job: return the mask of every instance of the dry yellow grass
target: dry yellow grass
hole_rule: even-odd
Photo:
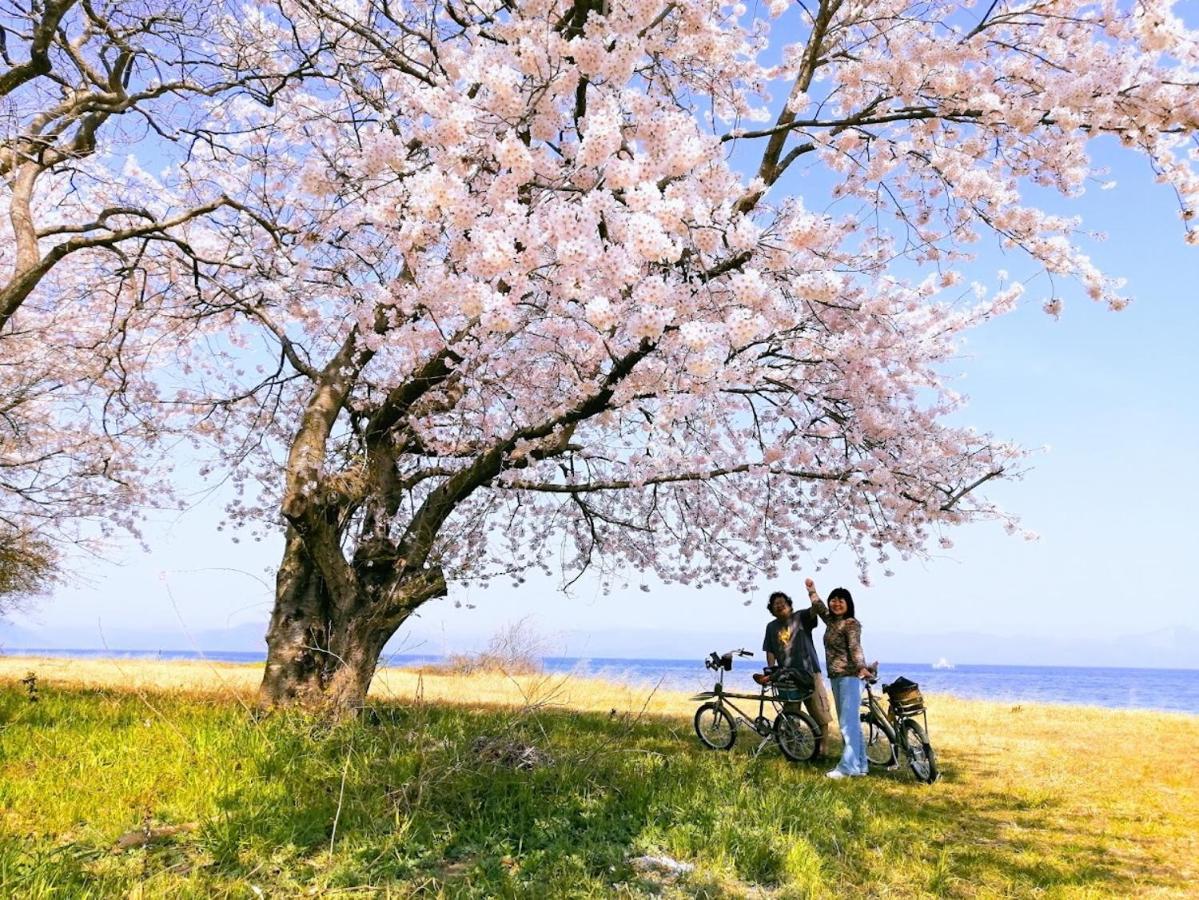
[[[641,687],[562,674],[539,674],[508,676],[496,673],[442,675],[398,668],[383,668],[375,677],[370,696],[379,700],[443,702],[487,706],[523,706],[535,703],[592,711],[642,712],[648,715],[690,714],[693,707],[686,693],[656,691]],[[198,660],[90,659],[13,656],[0,658],[0,680],[16,680],[33,670],[41,680],[61,685],[235,696],[251,702],[262,675],[261,664],[238,664]]]
[[[974,895],[953,873],[981,866],[1026,867],[1040,874],[1065,859],[1075,868],[1086,861],[1120,872],[1122,883],[1136,885],[1138,895],[1186,896],[1199,880],[1199,761],[1199,715],[1033,704],[1013,705],[936,696],[929,698],[931,735],[946,777],[931,789],[879,779],[884,793],[921,791],[928,813],[945,819],[946,894]],[[520,676],[423,674],[387,668],[379,673],[372,694],[380,699],[516,706],[543,704],[574,709],[678,717],[680,739],[691,741],[688,719],[694,707],[684,694],[561,675]],[[251,702],[261,671],[260,666],[190,661],[98,660],[0,657],[0,680],[12,681],[33,670],[44,681],[67,685],[235,696]]]

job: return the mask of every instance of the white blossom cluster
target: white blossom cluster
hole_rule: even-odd
[[[1084,4],[1063,0],[993,13],[971,32],[950,0],[834,5],[818,30],[801,9],[644,0],[577,9],[560,0],[462,8],[410,0],[390,20],[369,3],[346,9],[342,23],[297,6],[291,29],[264,11],[228,18],[216,35],[268,69],[316,67],[319,79],[277,79],[269,104],[241,98],[208,111],[228,139],[197,144],[187,163],[190,189],[216,191],[240,202],[186,233],[205,259],[190,314],[168,306],[147,333],[195,324],[171,355],[190,367],[180,397],[197,414],[197,438],[220,445],[243,493],[235,514],[269,521],[314,497],[351,511],[340,548],[369,540],[415,541],[407,530],[477,472],[480,482],[454,499],[420,560],[462,577],[515,576],[565,552],[565,567],[654,572],[668,581],[749,585],[837,541],[880,569],[941,539],[942,527],[1005,513],[965,488],[1013,471],[1022,454],[1009,444],[946,422],[962,401],[937,375],[963,333],[1021,303],[1022,286],[999,277],[997,289],[960,284],[959,265],[986,236],[1102,304],[1124,306],[1122,283],[1081,247],[1085,223],[1035,200],[1053,190],[1067,203],[1098,177],[1089,143],[1104,134],[1145,155],[1179,199],[1182,229],[1191,241],[1199,192],[1198,42],[1165,2]],[[266,343],[279,376],[244,365]],[[359,496],[362,483],[386,493],[385,469],[403,496]],[[106,294],[122,308],[138,308],[123,283]],[[325,404],[337,407],[323,433],[309,434]],[[387,454],[368,424],[386,421]],[[1055,316],[1063,309],[1057,294],[1037,299]]]

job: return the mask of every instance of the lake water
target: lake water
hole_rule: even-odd
[[[1199,670],[967,665],[958,665],[951,669],[935,669],[926,663],[881,663],[880,678],[885,683],[902,675],[919,683],[925,692],[1007,702],[1048,702],[1119,708],[1138,708],[1199,713]],[[547,671],[558,673],[569,672],[669,690],[697,691],[710,689],[715,677],[699,660],[681,660],[551,657],[544,660]],[[30,655],[88,658],[206,659],[233,662],[263,662],[265,654],[253,652],[137,651],[52,649],[25,649],[2,654],[11,656]],[[755,690],[750,676],[760,668],[760,660],[737,660],[725,680],[726,686]],[[401,667],[439,662],[443,657],[428,655],[397,655],[385,658],[385,665]]]

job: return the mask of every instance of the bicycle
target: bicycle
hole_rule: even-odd
[[[736,741],[738,724],[747,725],[762,741],[754,752],[755,757],[768,743],[776,742],[785,757],[794,762],[808,761],[815,755],[821,736],[820,728],[805,712],[784,710],[783,703],[801,701],[804,695],[783,697],[781,693],[798,686],[787,670],[777,670],[769,683],[763,684],[759,694],[728,693],[723,687],[724,672],[731,671],[733,656],[752,657],[752,652],[740,649],[722,654],[713,651],[705,661],[705,668],[719,672],[713,690],[696,694],[690,699],[706,701],[696,711],[693,722],[696,735],[705,747],[716,750],[729,750]],[[758,700],[758,714],[752,717],[734,704],[733,699]],[[776,713],[772,721],[764,712],[768,701]],[[729,712],[730,707],[736,715]]]
[[[916,685],[911,682],[901,685],[898,680],[890,685],[883,685],[882,691],[888,696],[888,709],[884,710],[879,696],[873,692],[872,685],[878,681],[877,676],[865,679],[866,691],[862,701],[861,718],[866,757],[870,764],[891,769],[898,769],[900,753],[904,755],[916,779],[927,784],[933,783],[940,776],[935,753],[928,737],[927,716],[922,697]],[[924,723],[916,720],[918,714]]]

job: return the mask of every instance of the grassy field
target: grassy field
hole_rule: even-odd
[[[0,897],[296,897],[301,896],[642,897],[1186,896],[1198,878],[1199,716],[1064,707],[1003,705],[932,697],[930,722],[945,776],[929,788],[902,771],[836,783],[823,777],[826,765],[790,765],[771,747],[756,758],[744,733],[731,753],[703,751],[691,733],[687,697],[571,678],[421,675],[389,670],[380,680],[375,714],[360,722],[335,725],[293,714],[256,718],[249,707],[258,667],[180,663],[94,662],[0,658]],[[645,871],[635,859],[663,855],[695,867],[682,875]],[[19,679],[30,670],[38,674],[38,702]]]

